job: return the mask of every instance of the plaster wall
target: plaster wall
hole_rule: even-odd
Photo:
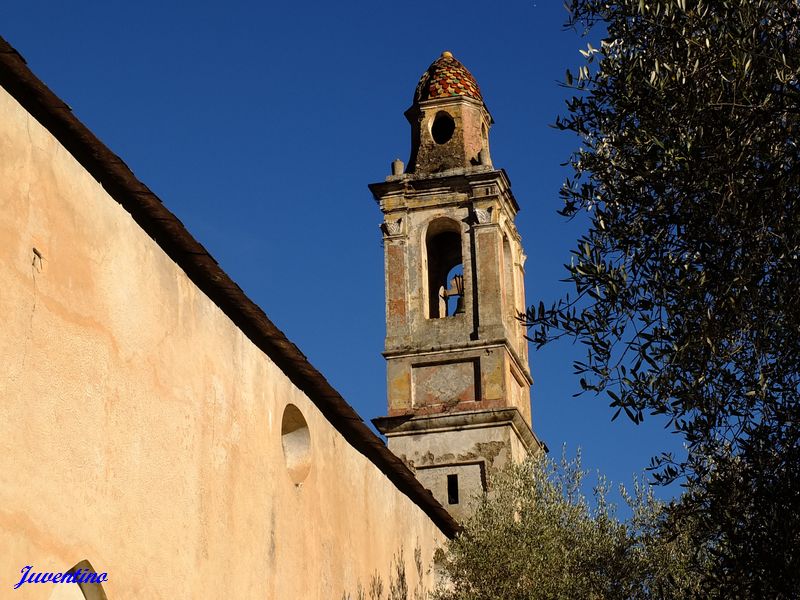
[[[515,406],[517,402],[523,415],[530,419],[529,393],[527,387],[523,388],[512,374],[513,359],[505,346],[498,343],[486,344],[481,341],[463,343],[462,348],[388,357],[387,372],[389,411],[390,416],[406,414],[411,410],[416,414],[430,414],[440,412],[467,411]]]
[[[526,455],[526,449],[510,425],[489,425],[484,426],[418,433],[408,433],[389,437],[390,449],[415,469],[446,464],[454,464],[484,462],[486,475],[490,477],[496,472],[511,462],[520,462]]]
[[[473,511],[475,504],[486,489],[485,480],[485,464],[481,461],[471,463],[455,464],[417,469],[416,476],[425,487],[430,490],[457,521],[464,521]],[[455,497],[451,497],[449,478],[455,477]]]
[[[471,512],[470,506],[475,497],[485,491],[496,473],[509,464],[521,462],[527,454],[526,448],[512,427],[506,423],[427,432],[395,434],[389,437],[389,448],[414,469],[419,480],[433,493],[435,498],[457,519],[462,519]],[[447,475],[458,475],[459,501],[456,505],[448,502]]]
[[[4,90],[0,90],[0,492],[0,598],[47,599],[54,593],[53,584],[29,584],[12,591],[25,564],[37,571],[62,572],[84,558],[109,577],[104,586],[109,600],[205,598],[337,599],[378,572],[386,583],[393,558],[402,548],[412,589],[415,583],[414,548],[420,546],[424,566],[432,564],[433,550],[444,536],[422,511],[334,429],[314,405],[195,285],[61,145]],[[308,424],[311,441],[311,468],[301,485],[292,483],[281,446],[281,416],[289,403],[298,407]]]

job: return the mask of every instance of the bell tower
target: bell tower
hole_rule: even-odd
[[[422,483],[457,519],[467,515],[469,497],[486,488],[487,476],[510,461],[521,461],[527,453],[547,450],[531,431],[530,376],[524,327],[516,317],[526,309],[523,278],[525,257],[514,221],[519,209],[504,171],[494,169],[490,156],[488,131],[493,122],[474,77],[450,52],[445,52],[423,73],[406,116],[411,126],[411,155],[406,169],[400,159],[392,162],[392,174],[383,182],[368,186],[384,215],[382,229],[385,255],[386,341],[388,415],[372,421],[385,436],[390,449],[410,466]]]

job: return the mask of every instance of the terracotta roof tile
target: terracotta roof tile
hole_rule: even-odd
[[[455,96],[465,96],[484,102],[478,85],[475,79],[462,63],[453,57],[452,53],[445,51],[437,60],[433,62],[422,76],[417,86],[414,97],[414,104],[427,100]]]

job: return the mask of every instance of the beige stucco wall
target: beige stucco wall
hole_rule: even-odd
[[[0,429],[0,597],[49,599],[54,584],[25,585],[12,591],[23,566],[33,564],[35,571],[63,571],[84,558],[109,575],[105,587],[109,600],[169,598],[337,599],[379,571],[386,582],[393,556],[403,547],[412,585],[414,545],[420,545],[426,566],[443,536],[422,512],[333,428],[301,391],[208,299],[59,143],[4,91],[0,90]],[[299,488],[288,477],[281,445],[281,414],[287,402],[298,406],[308,423],[312,441],[312,466],[307,478]]]

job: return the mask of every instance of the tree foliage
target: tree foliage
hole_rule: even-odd
[[[493,482],[492,493],[479,501],[475,512],[464,525],[464,531],[439,556],[439,565],[449,582],[434,594],[435,600],[544,600],[569,599],[600,600],[667,599],[692,597],[698,591],[696,570],[704,563],[692,555],[685,534],[671,538],[660,535],[664,507],[654,499],[648,488],[638,485],[627,499],[633,514],[627,521],[617,520],[614,506],[607,502],[605,485],[601,481],[591,502],[582,494],[584,475],[578,459],[557,464],[542,455],[508,469]]]
[[[583,147],[570,159],[574,173],[561,190],[566,218],[588,210],[589,230],[579,241],[567,273],[577,292],[547,308],[541,303],[527,312],[533,341],[540,345],[565,334],[586,344],[587,358],[574,364],[583,390],[607,395],[615,417],[622,411],[637,424],[648,414],[664,415],[686,442],[686,459],[664,454],[654,459],[653,468],[661,482],[682,478],[689,489],[672,515],[676,529],[682,519],[693,523],[696,544],[714,554],[717,563],[707,589],[725,589],[730,597],[790,598],[800,596],[800,563],[794,549],[800,544],[800,167],[797,143],[800,130],[800,7],[797,0],[567,0],[571,25],[603,36],[602,42],[583,51],[586,62],[575,75],[567,71],[566,85],[576,90],[557,126],[580,135]]]

